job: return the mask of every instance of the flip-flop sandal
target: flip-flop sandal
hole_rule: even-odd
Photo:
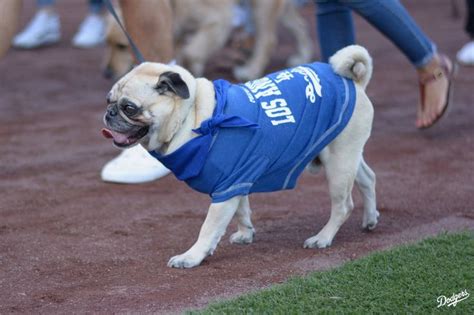
[[[437,123],[446,113],[452,101],[453,89],[453,80],[457,71],[457,64],[451,62],[449,58],[444,55],[440,55],[440,66],[433,71],[432,74],[426,76],[419,80],[419,84],[421,99],[421,110],[424,111],[425,101],[425,93],[426,85],[432,82],[440,79],[446,77],[448,81],[448,86],[445,104],[442,110],[434,120],[430,124],[426,126],[418,127],[418,129],[427,129],[431,127]]]

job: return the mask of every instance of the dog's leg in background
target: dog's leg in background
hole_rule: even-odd
[[[0,3],[0,60],[8,50],[11,44],[12,39],[16,32],[18,27],[21,13],[22,4],[22,0],[1,0]]]
[[[248,244],[252,243],[255,232],[255,230],[251,221],[251,210],[249,202],[249,197],[247,196],[242,197],[236,213],[238,221],[238,231],[231,235],[230,240],[231,243],[240,244]]]
[[[206,6],[208,13],[200,20],[198,28],[195,33],[184,46],[181,52],[181,57],[183,64],[188,66],[191,71],[194,75],[199,77],[203,75],[207,60],[216,52],[224,46],[230,35],[232,28],[232,1],[225,1],[221,0],[213,4]]]
[[[368,230],[372,230],[375,228],[378,221],[379,213],[376,208],[376,194],[375,190],[376,180],[375,174],[362,157],[357,173],[355,181],[360,192],[362,194],[364,207],[362,227]]]
[[[263,73],[268,63],[273,52],[274,48],[277,43],[277,27],[280,16],[286,2],[282,0],[252,0],[253,20],[255,24],[255,46],[252,54],[248,62],[241,66],[234,68],[234,76],[241,81],[252,80],[260,77]]]
[[[173,26],[172,22],[173,17],[172,8],[169,0],[120,0],[120,4],[126,28],[147,61],[167,63],[174,59],[173,32]]]
[[[288,66],[293,67],[303,64],[311,62],[312,58],[313,50],[312,40],[308,31],[308,26],[302,16],[299,14],[298,9],[292,0],[287,1],[285,9],[283,11],[281,19],[283,24],[292,34],[296,42],[297,49],[295,53],[288,59]]]
[[[239,195],[224,202],[218,203],[212,203],[210,207],[206,218],[201,228],[198,239],[190,249],[184,253],[173,257],[169,260],[168,265],[169,267],[180,268],[191,268],[199,265],[203,259],[212,254],[221,238],[225,233],[227,227],[236,212],[242,197]]]

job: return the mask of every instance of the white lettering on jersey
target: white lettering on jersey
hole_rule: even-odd
[[[287,123],[295,123],[295,119],[289,107],[287,107],[287,103],[285,99],[281,98],[271,100],[268,104],[268,102],[261,102],[261,106],[265,111],[265,113],[271,120],[272,125],[275,126]]]
[[[279,96],[282,94],[277,84],[281,82],[294,79],[294,73],[303,76],[304,80],[308,83],[305,89],[306,98],[312,103],[316,103],[316,95],[322,98],[322,88],[319,77],[313,69],[305,66],[299,66],[290,70],[284,70],[278,73],[275,78],[275,83],[270,78],[266,77],[248,82],[243,85],[248,89],[244,89],[247,96],[252,103],[254,103],[262,97]],[[296,122],[291,110],[285,99],[280,97],[281,98],[275,98],[269,101],[262,101],[260,104],[265,113],[270,119],[273,126]]]
[[[286,70],[282,71],[277,75],[275,81],[277,82],[275,83],[280,83],[280,82],[292,79],[294,77],[292,73]]]
[[[260,99],[258,98],[276,95],[281,95],[281,92],[276,84],[271,80],[267,77],[265,77],[260,79],[252,81],[245,83],[245,86],[250,89],[255,98],[256,99]]]

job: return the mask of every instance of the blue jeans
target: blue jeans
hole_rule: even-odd
[[[317,31],[321,48],[322,60],[326,62],[335,52],[344,47],[355,43],[355,34],[353,21],[351,11],[355,11],[394,43],[406,56],[415,67],[421,67],[427,64],[433,57],[436,52],[436,46],[422,31],[400,2],[397,0],[315,0],[317,7],[316,17],[317,23]]]
[[[104,4],[102,0],[90,0],[88,1],[89,5],[89,12],[92,13],[99,13],[103,10],[104,6]],[[37,5],[38,7],[45,6],[49,6],[54,5],[56,1],[54,0],[37,0]]]
[[[467,17],[465,29],[466,31],[473,40],[474,40],[474,0],[466,0],[467,12]]]

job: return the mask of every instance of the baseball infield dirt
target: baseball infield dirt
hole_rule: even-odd
[[[373,133],[366,148],[366,160],[376,172],[378,205],[381,215],[377,229],[369,234],[361,230],[362,211],[360,196],[355,192],[356,209],[346,224],[342,227],[331,248],[322,250],[302,249],[303,241],[322,227],[329,217],[329,199],[324,175],[303,175],[296,190],[269,194],[258,194],[251,197],[257,234],[255,243],[247,246],[230,245],[227,238],[236,227],[232,224],[213,257],[208,257],[200,267],[190,270],[169,269],[166,264],[170,256],[184,252],[195,240],[208,208],[208,197],[193,191],[171,175],[156,182],[140,185],[120,185],[103,183],[99,176],[100,168],[119,152],[100,135],[106,94],[112,83],[100,77],[100,65],[104,49],[80,50],[71,48],[69,42],[86,10],[84,2],[70,0],[58,3],[63,25],[63,41],[58,45],[33,51],[10,51],[0,65],[0,313],[173,312],[205,306],[210,301],[233,296],[283,281],[290,276],[333,267],[365,255],[370,252],[417,240],[441,232],[474,228],[474,92],[474,68],[461,67],[455,87],[454,103],[448,116],[432,130],[421,132],[414,127],[418,90],[415,72],[405,57],[392,44],[365,22],[357,18],[358,42],[367,47],[374,59],[375,73],[368,90],[376,111]],[[405,1],[411,13],[440,49],[452,56],[469,39],[463,30],[464,18],[452,16],[450,0]],[[215,57],[207,73],[210,78],[229,78],[230,51],[228,47]],[[293,41],[282,32],[282,40],[267,72],[285,67],[285,59],[293,49]],[[303,10],[315,39],[313,8],[310,4]],[[33,14],[34,6],[30,0],[23,13],[23,24]],[[461,9],[464,2],[456,0]],[[316,48],[315,61],[320,56]]]

